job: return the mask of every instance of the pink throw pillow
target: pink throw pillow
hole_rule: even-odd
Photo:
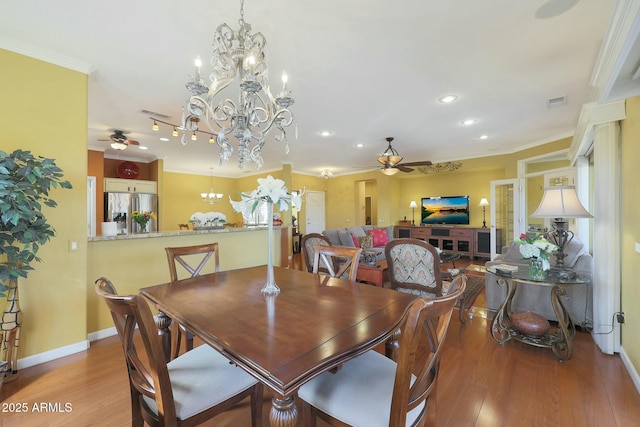
[[[373,242],[373,247],[384,247],[388,243],[388,239],[386,229],[373,229],[368,231],[372,238]]]
[[[358,240],[356,236],[352,233],[350,233],[355,247],[358,248],[360,248],[360,245]]]

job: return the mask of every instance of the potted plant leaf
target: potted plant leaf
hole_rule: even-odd
[[[32,263],[41,260],[37,255],[39,249],[55,235],[55,231],[42,212],[43,206],[56,207],[56,202],[50,198],[50,190],[58,187],[71,189],[71,184],[63,179],[62,170],[55,165],[55,160],[33,155],[30,151],[17,150],[9,154],[0,150],[0,297],[7,296],[8,303],[0,321],[0,344],[7,353],[4,358],[9,363],[7,375],[16,372],[15,358],[17,349],[14,344],[18,341],[21,316],[17,294],[17,280],[21,277],[26,278],[29,272],[34,269]]]

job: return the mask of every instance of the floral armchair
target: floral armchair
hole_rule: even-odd
[[[435,247],[423,241],[415,239],[397,239],[388,243],[385,248],[385,256],[388,264],[389,278],[392,289],[416,295],[422,298],[434,298],[442,295],[443,280],[440,268],[440,260],[439,255]]]

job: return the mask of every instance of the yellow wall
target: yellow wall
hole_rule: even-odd
[[[236,215],[229,201],[229,197],[235,200],[240,200],[235,191],[235,179],[213,177],[213,188],[214,192],[223,194],[223,198],[212,205],[202,201],[200,194],[204,192],[208,193],[211,186],[211,177],[207,176],[165,172],[164,175],[165,179],[164,190],[159,197],[165,200],[163,207],[162,231],[179,230],[178,224],[187,223],[194,212],[220,212],[226,215],[228,223],[233,223],[237,221]]]
[[[639,218],[640,194],[640,188],[637,184],[640,180],[640,169],[637,164],[640,157],[640,96],[626,100],[626,117],[621,126],[622,153],[621,182],[621,228],[622,232],[621,241],[621,309],[625,314],[625,324],[621,325],[621,343],[626,353],[636,370],[640,370],[640,340],[637,335],[640,330],[640,315],[638,309],[640,302],[640,254],[636,253],[634,249],[636,242],[640,242],[640,224]]]
[[[72,190],[54,189],[50,196],[59,204],[54,210],[46,207],[42,209],[56,232],[56,236],[38,251],[43,263],[36,263],[28,278],[19,280],[20,303],[24,315],[18,358],[43,352],[83,341],[87,339],[86,311],[87,231],[86,191],[87,173],[87,108],[88,80],[87,75],[0,49],[1,78],[0,83],[0,128],[2,132],[0,148],[8,153],[16,149],[30,150],[36,155],[54,159],[73,186]],[[77,241],[78,251],[69,252],[69,241]]]

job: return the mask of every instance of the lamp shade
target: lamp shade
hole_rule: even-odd
[[[489,203],[487,199],[485,198],[481,198],[480,203],[479,201],[479,206],[482,207],[489,206]]]
[[[409,207],[412,208],[417,208],[417,204],[415,200],[414,202],[413,199],[410,203]]]
[[[592,216],[583,206],[579,200],[574,186],[556,186],[545,188],[543,196],[539,206],[530,217],[541,218],[592,218]]]

